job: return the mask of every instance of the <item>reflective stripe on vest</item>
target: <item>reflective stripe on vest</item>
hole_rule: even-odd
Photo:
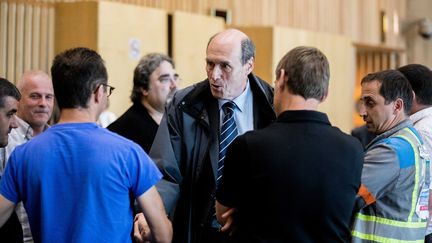
[[[380,217],[367,215],[359,213],[356,216],[355,229],[352,233],[353,237],[353,242],[361,242],[360,239],[365,240],[370,240],[380,242],[424,242],[424,237],[426,225],[426,221],[422,222],[407,222],[388,219]]]
[[[414,185],[411,197],[411,207],[406,221],[395,220],[372,215],[368,215],[361,213],[357,213],[355,217],[355,222],[352,234],[353,237],[352,242],[372,241],[381,242],[424,242],[424,237],[426,226],[426,221],[419,219],[415,213],[416,205],[419,193],[421,166],[421,162],[418,151],[418,146],[411,141],[416,141],[420,144],[422,143],[417,136],[408,128],[404,128],[395,136],[403,139],[409,143],[414,151],[415,161],[415,172]]]
[[[416,204],[418,199],[419,193],[418,194],[419,186],[420,164],[419,160],[418,147],[414,145],[410,139],[405,135],[403,133],[405,132],[409,133],[406,135],[413,137],[421,144],[421,142],[413,132],[408,128],[404,128],[401,134],[400,134],[394,137],[399,137],[404,139],[404,140],[408,141],[412,148],[414,152],[415,158],[415,181],[414,188],[412,193],[411,208],[410,213],[408,219],[408,221],[412,221],[413,216],[415,212]]]

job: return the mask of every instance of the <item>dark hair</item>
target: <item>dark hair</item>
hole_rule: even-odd
[[[4,99],[7,97],[12,97],[18,101],[21,99],[21,95],[19,91],[16,87],[16,86],[6,79],[2,78],[0,78],[0,107],[3,108],[4,106]]]
[[[290,91],[294,94],[299,95],[306,99],[313,98],[321,101],[327,95],[330,75],[329,67],[329,63],[325,55],[319,50],[313,47],[300,46],[293,49],[286,54],[280,61],[276,69],[276,75],[278,79],[283,68],[288,79],[287,84]]]
[[[404,75],[400,72],[396,70],[387,70],[368,74],[362,79],[361,84],[376,81],[380,83],[381,85],[379,92],[382,97],[383,95],[386,105],[394,101],[399,98],[403,99],[404,105],[404,113],[407,114],[409,113],[411,109],[413,96],[412,89],[410,84]]]
[[[416,96],[416,100],[419,104],[426,105],[432,105],[432,71],[428,67],[418,64],[410,64],[399,68],[398,69],[409,81]]]
[[[141,88],[148,91],[150,79],[151,74],[156,70],[163,61],[167,61],[175,68],[173,60],[168,56],[163,54],[157,53],[150,53],[143,57],[139,62],[134,71],[133,83],[133,87],[132,92],[130,97],[133,103],[137,103],[141,102],[142,92]]]
[[[242,65],[245,65],[250,59],[255,57],[256,48],[254,42],[248,37],[241,40],[241,61]],[[211,41],[220,33],[218,33],[210,37],[210,38],[207,44],[207,49]]]
[[[67,108],[76,108],[80,107],[84,108],[88,108],[88,102],[92,94],[99,84],[107,84],[107,72],[102,57],[96,52],[87,48],[80,47],[67,50],[57,55],[54,59],[51,70],[54,92],[60,109]]]

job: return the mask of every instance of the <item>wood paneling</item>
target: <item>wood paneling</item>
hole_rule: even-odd
[[[55,7],[55,18],[56,22],[55,29],[55,39],[54,52],[57,54],[66,49],[79,46],[84,46],[93,49],[97,49],[98,25],[98,3],[94,2],[68,2],[66,3],[57,3]]]
[[[206,78],[205,65],[206,49],[209,38],[218,32],[222,31],[225,27],[223,19],[183,12],[175,11],[172,15],[172,56],[176,65],[176,70],[182,78],[182,82],[180,83],[180,87],[183,88]]]
[[[117,116],[121,115],[130,106],[131,102],[129,99],[133,84],[133,72],[140,58],[146,54],[153,52],[159,52],[167,54],[168,48],[168,23],[167,11],[118,3],[99,3],[98,26],[97,24],[98,38],[97,49],[106,62],[106,66],[109,74],[109,81],[116,89],[112,96],[110,96],[110,110],[114,112]]]
[[[325,1],[319,0],[207,0],[112,0],[99,2],[112,3],[126,3],[136,6],[143,6],[162,9],[169,12],[180,11],[204,15],[209,15],[212,8],[217,8],[232,12],[232,24],[236,26],[280,26],[300,28],[306,30],[345,35],[354,41],[376,45],[380,44],[399,47],[405,47],[404,37],[397,33],[390,32],[386,34],[386,43],[380,43],[380,24],[379,13],[384,10],[390,17],[396,13],[402,21],[406,16],[406,4],[417,15],[430,15],[431,3],[427,0],[330,0]],[[70,38],[74,42],[79,42],[87,46],[94,41],[95,36],[88,30],[89,36],[81,35],[73,31],[66,33],[54,33],[54,25],[62,25],[62,23],[54,20],[54,16],[74,14],[65,12],[54,14],[53,3],[83,2],[97,4],[97,0],[88,1],[78,0],[40,0],[36,1],[14,0],[5,0],[0,2],[0,75],[15,80],[16,74],[29,68],[47,70],[53,56],[59,50],[54,47],[52,43],[57,35],[63,35],[62,41],[66,41]],[[409,46],[409,50],[415,57],[409,60],[432,60],[432,52],[423,52],[423,48],[431,48],[431,43],[417,38],[414,44]],[[89,15],[88,19],[75,19],[81,24],[90,29],[94,28],[90,23],[94,23]],[[394,18],[389,18],[389,24],[394,25]],[[65,43],[53,43],[57,46],[63,46]],[[411,35],[418,37],[415,33]],[[21,6],[25,6],[23,11]]]
[[[107,52],[101,54],[107,61],[110,70],[110,77],[117,87],[111,103],[117,114],[127,106],[131,83],[132,70],[137,61],[128,60],[120,63],[112,63],[110,59],[118,59],[126,49],[124,45],[126,39],[135,38],[128,30],[141,32],[142,36],[137,38],[141,44],[140,56],[152,51],[168,52],[166,18],[155,23],[151,13],[147,13],[132,21],[129,12],[109,10],[102,15],[98,12],[92,16],[89,12],[100,11],[99,4],[106,6],[127,6],[136,9],[147,7],[166,13],[182,13],[176,17],[178,26],[173,29],[173,56],[180,74],[184,80],[182,87],[205,77],[203,43],[207,43],[209,35],[215,33],[219,27],[201,25],[200,20],[186,22],[179,17],[189,14],[195,18],[210,19],[210,10],[214,8],[226,10],[232,12],[232,25],[236,26],[260,28],[263,33],[248,33],[260,42],[267,43],[265,48],[258,48],[255,72],[270,82],[274,80],[273,68],[282,54],[274,46],[284,46],[286,41],[302,44],[326,45],[327,38],[314,42],[310,40],[305,33],[311,31],[321,34],[325,33],[335,36],[343,36],[356,43],[362,43],[380,50],[370,50],[365,53],[363,49],[356,47],[358,65],[353,65],[357,83],[364,72],[415,62],[424,64],[432,67],[432,42],[419,36],[415,25],[405,29],[408,23],[412,23],[423,17],[432,18],[432,4],[430,0],[251,0],[88,0],[1,0],[0,5],[0,76],[15,82],[21,72],[30,69],[40,69],[48,72],[54,54],[67,47],[74,45],[86,46],[98,50],[103,47]],[[293,37],[281,36],[268,26],[279,28],[298,28]],[[386,42],[381,42],[380,12],[386,13],[388,31],[384,33]],[[70,4],[77,6],[70,11],[61,8]],[[112,23],[116,29],[109,34],[102,34],[98,31],[109,33]],[[398,51],[387,54],[386,48]],[[189,42],[194,43],[195,49],[188,46]],[[77,18],[76,12],[84,13]],[[85,5],[86,9],[80,9],[81,4]],[[110,24],[102,25],[101,20]],[[120,107],[115,107],[117,103],[121,103]],[[350,48],[342,50],[349,52]]]
[[[159,9],[154,9],[122,3],[110,2],[102,1],[104,2],[80,2],[60,3],[56,5],[55,50],[57,53],[63,50],[79,46],[83,46],[96,50],[102,57],[105,61],[108,72],[109,81],[116,89],[112,96],[110,96],[110,110],[114,112],[117,116],[121,115],[131,104],[129,99],[132,88],[133,80],[133,71],[139,60],[142,56],[151,52],[158,52],[167,53],[168,48],[167,33],[168,32],[167,15],[166,11]]]
[[[352,127],[353,102],[355,73],[355,52],[350,39],[344,36],[320,33],[284,27],[238,27],[250,36],[255,43],[257,48],[256,62],[254,72],[271,84],[275,79],[275,75],[274,71],[280,59],[291,49],[298,46],[313,46],[319,48],[328,58],[330,65],[330,76],[329,95],[326,101],[320,106],[319,110],[327,113],[332,123],[348,133]]]
[[[432,1],[428,0],[408,0],[407,3],[407,17],[405,22],[403,22],[403,33],[406,37],[407,45],[407,55],[408,63],[419,63],[425,65],[432,69],[432,39],[426,39],[421,37],[418,32],[418,21],[423,18],[427,17],[432,22]]]

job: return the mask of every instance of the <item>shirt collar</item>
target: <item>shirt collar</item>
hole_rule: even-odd
[[[26,140],[31,140],[29,139],[33,138],[33,134],[34,132],[31,126],[26,122],[17,116],[16,115],[17,124],[18,122],[17,132],[23,136]],[[43,131],[44,131],[49,128],[49,125],[45,124]]]
[[[419,111],[418,111],[410,116],[410,118],[414,124],[415,123],[418,122],[418,121],[427,116],[432,115],[432,107],[428,107],[428,108],[423,109]]]
[[[249,80],[247,80],[246,87],[245,89],[239,96],[232,100],[232,102],[234,102],[236,106],[241,112],[245,110],[248,93],[249,95],[250,91],[251,93]],[[222,99],[218,99],[218,102],[219,110],[221,110],[222,106],[227,102],[230,100]]]
[[[16,115],[16,119],[18,126],[16,129],[17,129],[18,133],[22,135],[26,140],[30,140],[33,136],[33,130],[29,124],[17,116]]]

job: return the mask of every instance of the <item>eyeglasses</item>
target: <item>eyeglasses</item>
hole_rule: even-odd
[[[107,97],[109,97],[112,93],[115,88],[116,87],[111,86],[107,84],[102,83],[101,86],[102,84],[105,88],[106,86],[107,93]]]
[[[158,78],[158,81],[162,83],[168,83],[172,81],[173,79],[176,83],[177,82],[181,81],[181,79],[178,74],[175,74],[173,77],[169,75],[163,75]]]

